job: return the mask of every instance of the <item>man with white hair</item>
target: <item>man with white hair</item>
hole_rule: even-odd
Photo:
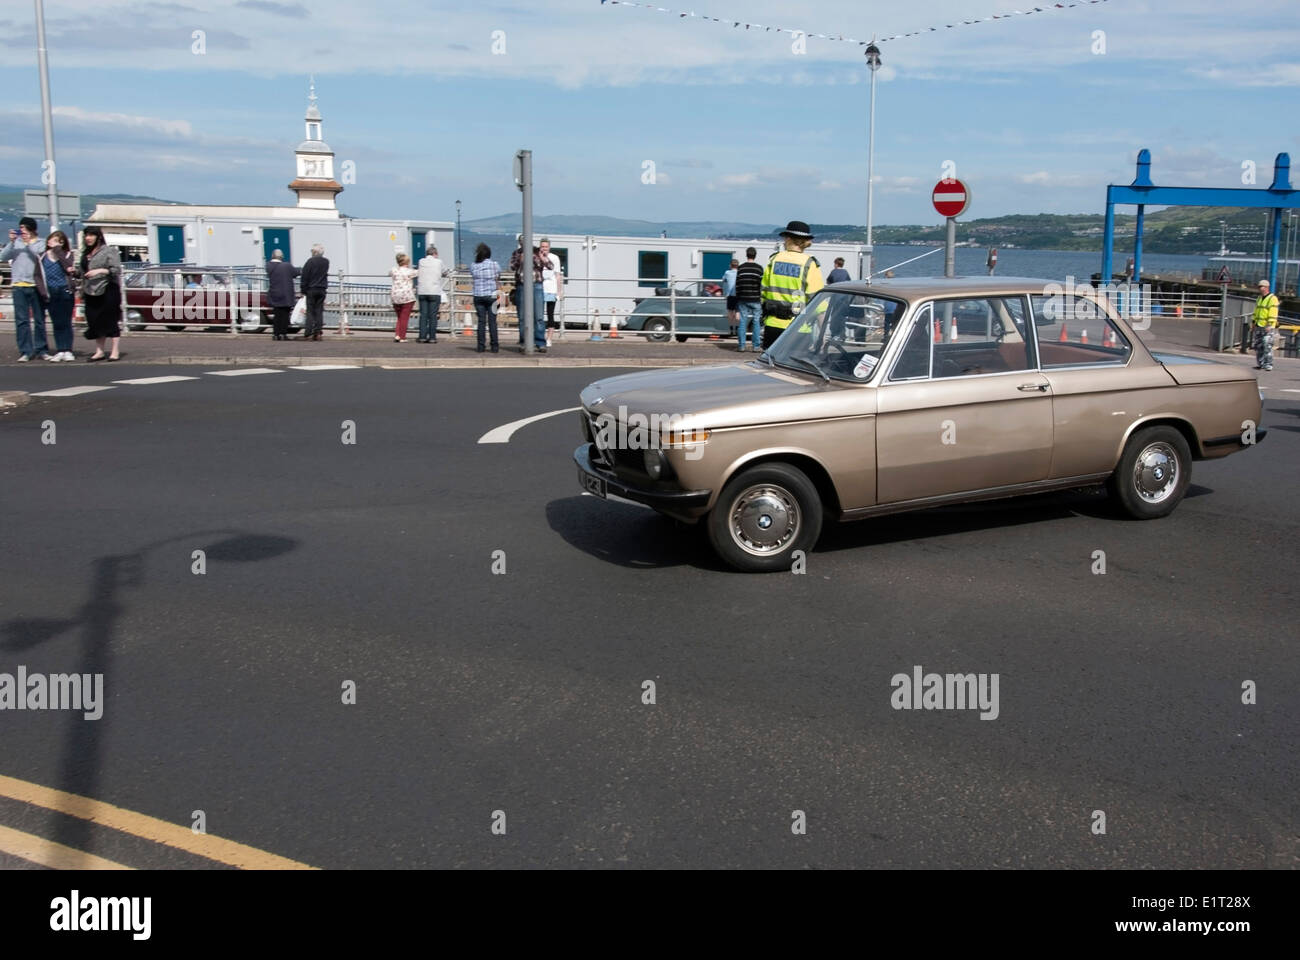
[[[323,324],[323,308],[329,280],[329,260],[325,258],[323,245],[317,243],[312,246],[311,255],[301,270],[300,285],[306,304],[306,317],[303,334],[303,340],[321,340]]]
[[[1279,298],[1270,292],[1270,282],[1266,279],[1261,279],[1258,284],[1259,295],[1257,299],[1253,314],[1257,363],[1255,368],[1269,371],[1273,370],[1273,344],[1279,321]]]

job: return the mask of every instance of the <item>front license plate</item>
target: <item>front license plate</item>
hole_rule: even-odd
[[[606,498],[607,494],[606,483],[604,479],[587,473],[579,468],[580,484],[584,491],[601,498]]]

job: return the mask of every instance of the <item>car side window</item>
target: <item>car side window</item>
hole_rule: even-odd
[[[1033,315],[1041,367],[1047,369],[1089,364],[1107,363],[1122,364],[1127,362],[1132,350],[1129,341],[1093,300],[1073,294],[1063,294],[1031,296],[1031,311]]]
[[[929,375],[930,361],[932,314],[928,304],[917,313],[907,340],[894,365],[889,377],[891,381],[926,379]]]
[[[1023,300],[1015,297],[969,297],[959,299],[936,301],[933,305],[933,316],[936,323],[932,376],[936,379],[995,374],[1033,369],[1032,345],[1026,335]]]

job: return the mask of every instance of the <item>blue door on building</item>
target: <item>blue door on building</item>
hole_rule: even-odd
[[[159,263],[164,264],[182,263],[185,259],[184,229],[179,225],[157,225],[157,234],[159,257]]]
[[[704,251],[702,257],[702,266],[701,279],[720,280],[725,272],[729,269],[733,254],[729,251],[724,252]]]
[[[282,251],[286,262],[292,262],[292,258],[290,246],[290,230],[286,228],[264,228],[262,232],[264,255],[264,259],[269,261],[274,250],[278,249]]]
[[[426,250],[426,231],[422,230],[410,230],[410,246],[412,261],[416,264],[424,257]]]

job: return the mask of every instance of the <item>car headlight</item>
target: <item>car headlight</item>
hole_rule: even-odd
[[[652,480],[659,480],[669,473],[667,460],[662,450],[652,448],[644,451],[643,456],[643,461],[646,472]]]

